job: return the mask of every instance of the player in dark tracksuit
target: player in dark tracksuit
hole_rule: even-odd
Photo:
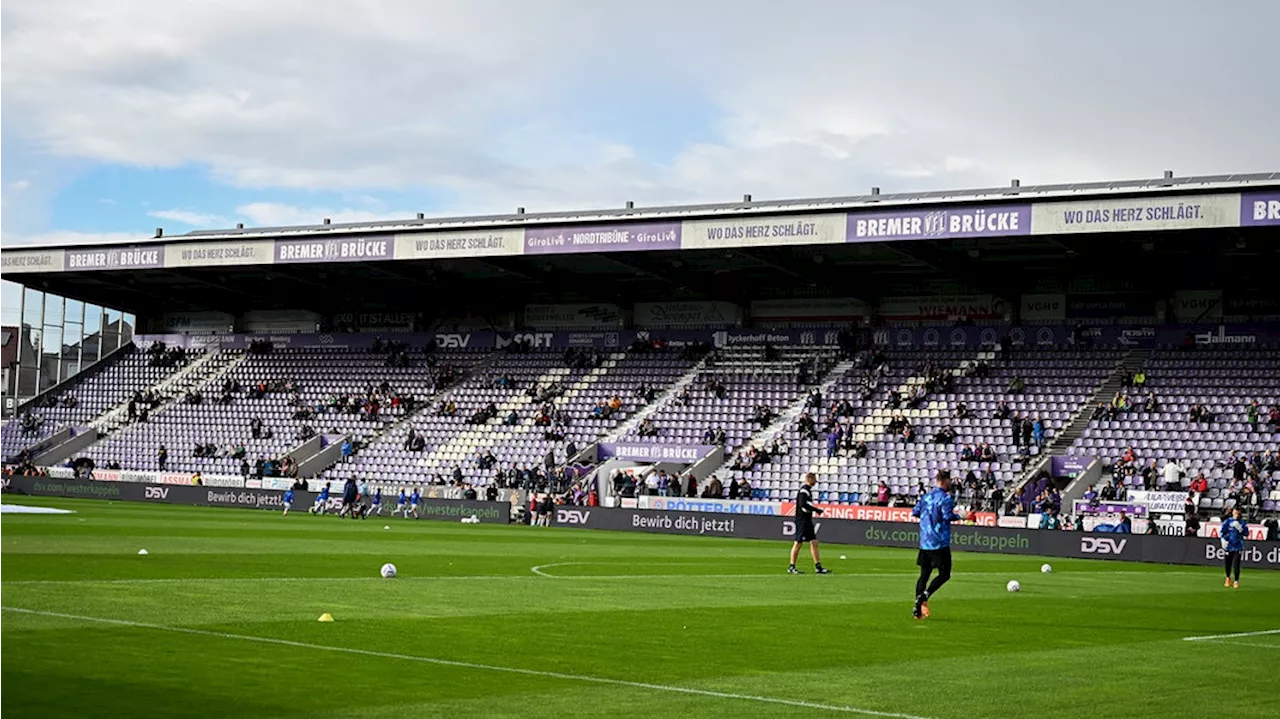
[[[1231,516],[1223,523],[1220,531],[1221,543],[1225,553],[1225,563],[1226,579],[1223,586],[1239,588],[1239,583],[1241,564],[1245,541],[1248,536],[1248,525],[1241,517],[1241,509],[1237,506],[1232,509]]]
[[[795,513],[795,524],[796,528],[795,541],[791,550],[788,572],[792,574],[803,573],[795,567],[802,546],[806,541],[809,545],[817,574],[831,574],[830,570],[823,567],[820,561],[819,548],[813,516],[823,514],[823,510],[812,503],[812,489],[817,481],[816,475],[808,472],[797,495]]]

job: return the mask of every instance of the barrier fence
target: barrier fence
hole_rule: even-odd
[[[1087,533],[977,526],[953,527],[953,549],[964,551],[1193,565],[1220,565],[1223,555],[1219,540],[1213,538]],[[554,521],[559,527],[764,540],[789,541],[795,536],[795,520],[790,517],[594,507],[558,507]],[[284,491],[265,489],[234,489],[126,482],[105,482],[34,477],[5,477],[2,490],[7,494],[72,497],[219,507],[281,509]],[[917,547],[918,529],[910,524],[841,519],[820,519],[815,523],[820,540],[833,544],[911,548]],[[425,519],[455,520],[475,515],[484,523],[508,523],[511,503],[422,498],[418,514]],[[1246,567],[1280,569],[1280,541],[1249,541],[1243,557]],[[299,491],[295,493],[295,508],[306,508],[315,502],[316,493]],[[336,507],[340,499],[331,496],[331,505]]]

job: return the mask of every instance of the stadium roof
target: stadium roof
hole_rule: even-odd
[[[870,301],[889,296],[985,293],[1010,298],[1020,293],[1110,291],[1166,293],[1179,288],[1230,287],[1246,291],[1272,287],[1280,262],[1275,234],[1280,221],[1253,222],[1246,214],[1256,198],[1280,206],[1280,173],[1254,174],[783,201],[438,219],[199,232],[132,243],[121,249],[4,247],[6,279],[78,299],[146,315],[195,310],[308,309],[327,313],[430,308],[442,312],[504,310],[530,302],[620,302],[684,299],[748,300],[775,297],[856,297]],[[675,241],[602,247],[539,246],[551,232],[562,242],[577,229],[671,227]],[[771,222],[817,226],[821,235],[709,239],[708,226],[742,230]],[[1021,224],[1018,232],[949,232],[949,221],[1008,210]],[[473,251],[470,246],[431,248],[422,239],[472,237],[487,230],[511,241],[498,252]],[[1186,206],[1196,214],[1130,221],[1117,210],[1165,211]],[[252,258],[194,259],[193,248],[246,249]],[[356,243],[381,241],[381,255],[346,256],[341,246]],[[1064,215],[1115,212],[1107,221],[1072,225]],[[891,224],[888,234],[855,237],[855,225]],[[910,223],[924,221],[938,231],[907,234]],[[129,262],[150,251],[149,264]],[[297,250],[323,252],[299,257]]]
[[[493,227],[498,226],[701,217],[779,212],[788,213],[834,211],[864,208],[977,202],[1042,200],[1100,196],[1242,190],[1280,186],[1280,172],[1269,172],[1100,182],[1010,186],[967,190],[946,190],[784,200],[757,200],[745,198],[740,202],[529,213],[448,217],[426,217],[355,223],[342,223],[197,230],[182,234],[115,242],[121,244],[228,238],[278,237],[326,233],[357,233]],[[72,244],[25,244],[23,248],[48,247],[76,247]]]

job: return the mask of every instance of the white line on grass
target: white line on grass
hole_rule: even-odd
[[[1210,641],[1228,639],[1245,638],[1257,636],[1271,635],[1280,634],[1280,629],[1272,629],[1252,632],[1248,632],[1228,634],[1200,636],[1191,636],[1182,638],[1183,641]]]
[[[1205,640],[1218,644],[1225,644],[1233,646],[1244,646],[1256,648],[1261,648],[1275,650],[1280,650],[1280,644],[1264,644],[1253,642],[1243,642],[1232,640]]]
[[[571,575],[553,574],[545,570],[562,567],[577,566],[593,566],[613,564],[609,562],[561,562],[532,566],[530,572],[540,577],[552,579],[589,580],[611,579],[620,580],[677,578],[682,579],[713,578],[790,578],[790,574],[780,571],[773,573],[705,574],[688,573],[684,574],[645,574]],[[823,581],[829,581],[835,577],[886,578],[917,577],[919,572],[891,572],[871,573],[843,572],[837,570]],[[1088,570],[1062,572],[1057,576],[1102,575],[1151,575],[1153,572],[1124,570]],[[1006,570],[995,570],[978,572],[964,572],[956,576],[973,575],[993,575],[1024,574],[1029,572],[1010,572]],[[1174,574],[1200,576],[1204,573],[1192,572],[1162,572],[1159,576],[1168,576]],[[647,563],[663,566],[694,566],[688,564],[670,563]]]
[[[606,562],[591,563],[577,562],[540,565],[532,567],[533,575],[464,575],[398,576],[394,581],[510,580],[535,580],[539,578],[581,580],[697,579],[702,578],[730,579],[735,578],[768,578],[792,580],[786,573],[698,574],[648,574],[562,575],[547,573],[546,569],[567,565],[610,564]],[[1,580],[0,586],[119,585],[182,584],[188,583],[289,582],[380,582],[388,580],[376,576],[360,577],[188,577],[54,580]],[[835,577],[854,578],[897,578],[918,576],[917,572],[896,572],[874,573],[838,572],[827,577],[823,581],[833,581]],[[1143,571],[1103,570],[1056,572],[1055,577],[1090,575],[1126,575],[1139,576],[1153,574]],[[955,576],[1020,575],[1030,573],[999,571],[965,572]],[[1159,576],[1180,575],[1203,576],[1195,572],[1160,572]]]
[[[759,703],[781,705],[835,712],[899,719],[926,719],[915,715],[872,710],[840,705],[831,705],[804,701],[623,680],[600,677],[509,667],[395,653],[307,643],[288,640],[130,621],[35,610],[5,606],[0,609],[26,614],[129,627],[316,650],[425,663],[458,668],[487,671],[641,689]]]

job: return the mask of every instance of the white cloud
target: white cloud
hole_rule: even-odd
[[[175,209],[148,212],[149,216],[160,219],[164,219],[195,227],[225,227],[230,223],[224,218],[215,214],[203,213]]]
[[[889,191],[1056,181],[1151,177],[1169,166],[1183,174],[1280,168],[1272,120],[1280,114],[1268,52],[1280,5],[1269,0],[1239,0],[1208,12],[1190,0],[1068,3],[928,2],[868,5],[834,0],[791,5],[745,0],[727,14],[722,3],[682,0],[512,3],[507,0],[383,0],[375,3],[236,0],[196,3],[176,14],[163,0],[124,0],[88,13],[82,0],[12,0],[4,5],[4,118],[11,133],[53,155],[148,167],[206,166],[218,181],[248,188],[330,189],[365,195],[393,189],[441,196],[457,211],[510,211],[516,204],[538,209],[732,199],[747,191],[765,198],[861,193],[874,184]],[[361,209],[325,209],[255,202],[236,211],[255,225],[387,218],[362,202]]]
[[[26,180],[20,180],[9,183],[9,187],[17,191],[23,191],[29,188],[31,185],[30,181]]]

